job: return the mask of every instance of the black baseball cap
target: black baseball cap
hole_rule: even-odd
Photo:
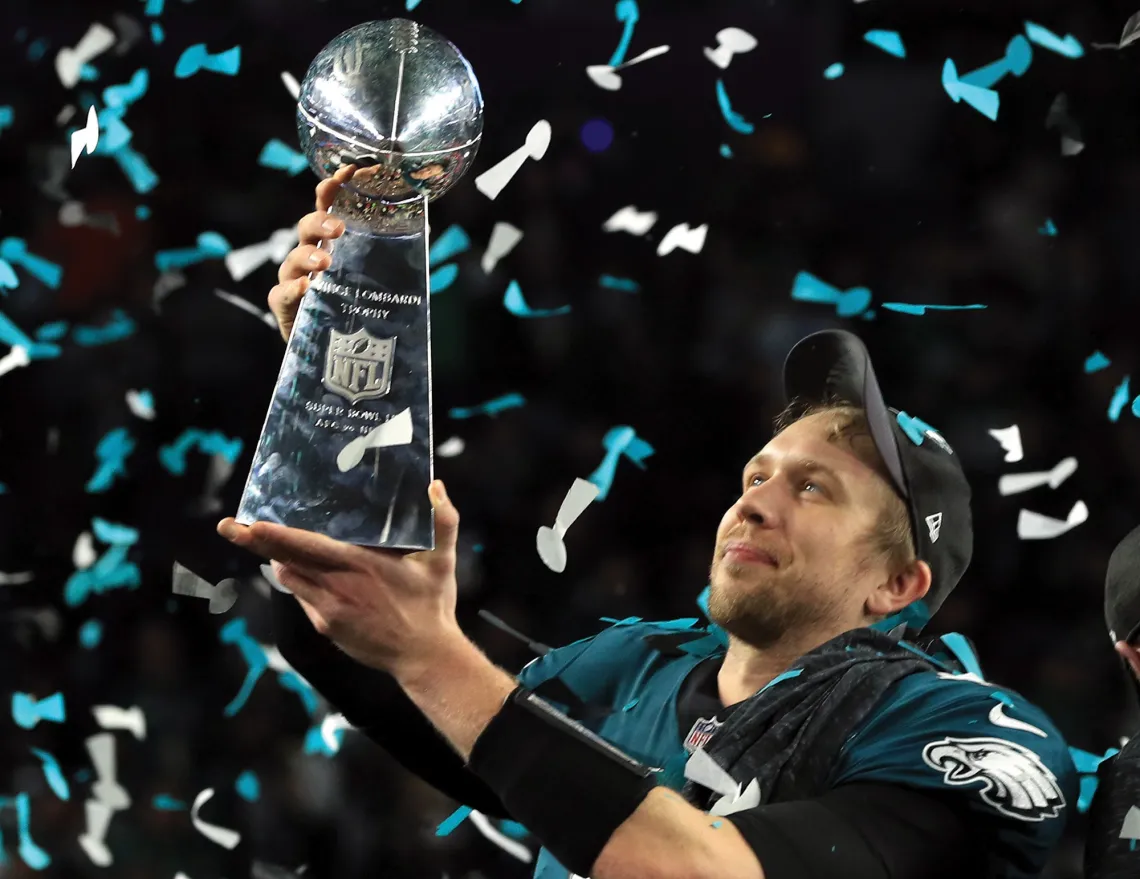
[[[1140,632],[1140,527],[1136,527],[1118,544],[1111,554],[1105,579],[1105,619],[1113,642],[1124,640],[1131,644]]]
[[[971,491],[957,455],[941,435],[922,420],[886,406],[867,349],[858,336],[844,330],[825,330],[805,337],[792,348],[784,363],[784,388],[787,401],[808,404],[840,399],[865,409],[872,439],[888,470],[895,489],[909,510],[916,555],[931,567],[932,583],[927,597],[911,606],[905,615],[908,628],[918,631],[937,610],[967,570],[972,557],[973,537],[970,505]]]

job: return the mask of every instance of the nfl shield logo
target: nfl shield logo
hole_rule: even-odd
[[[723,721],[718,721],[715,717],[710,719],[699,718],[689,732],[684,742],[684,749],[691,754],[708,743],[719,728],[723,725]]]
[[[343,397],[352,403],[365,399],[378,398],[389,393],[391,386],[392,360],[396,338],[377,339],[362,328],[355,333],[347,334],[332,330],[326,359],[323,385],[330,391]]]

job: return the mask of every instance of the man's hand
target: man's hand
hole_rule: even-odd
[[[328,251],[318,246],[322,240],[330,240],[340,237],[344,231],[344,224],[327,213],[335,198],[337,190],[355,173],[355,165],[349,165],[340,169],[332,176],[320,182],[316,188],[316,210],[302,218],[298,224],[299,245],[290,252],[279,268],[277,285],[272,288],[268,296],[268,304],[278,323],[283,338],[288,341],[302,297],[309,287],[309,274],[326,270],[332,261]]]
[[[345,653],[365,665],[392,673],[398,678],[411,676],[432,663],[433,657],[465,640],[456,620],[456,548],[459,514],[448,498],[441,481],[434,481],[428,490],[435,512],[436,549],[409,554],[352,545],[310,532],[265,522],[243,527],[229,517],[218,524],[217,532],[232,542],[272,561],[274,572],[280,583],[293,592],[317,631],[334,641]]]

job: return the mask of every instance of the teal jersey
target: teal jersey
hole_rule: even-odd
[[[829,787],[855,782],[887,783],[959,796],[970,814],[972,831],[984,835],[991,862],[990,879],[1018,879],[1037,875],[1059,837],[1077,796],[1077,776],[1065,741],[1043,712],[1016,693],[983,680],[977,673],[950,673],[959,666],[946,663],[947,672],[919,672],[907,676],[889,689],[881,702],[848,739],[836,761]],[[518,681],[632,757],[658,770],[658,782],[679,791],[684,784],[684,767],[694,746],[705,743],[731,711],[716,702],[709,716],[682,730],[684,707],[678,701],[688,676],[704,662],[717,666],[725,651],[722,632],[693,619],[659,622],[624,620],[593,636],[553,650],[525,666]],[[570,879],[570,872],[542,848],[536,863],[535,879]],[[767,686],[780,686],[783,675]],[[557,696],[568,691],[566,702]]]

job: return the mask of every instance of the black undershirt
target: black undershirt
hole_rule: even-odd
[[[727,817],[754,849],[768,879],[959,879],[986,875],[984,851],[968,827],[960,794],[943,796],[885,784],[853,783],[837,788],[814,800],[770,804]],[[467,769],[461,757],[410,700],[391,676],[356,663],[315,630],[295,600],[275,590],[271,599],[278,647],[285,659],[360,731],[386,750],[402,766],[450,798],[493,818],[510,818],[496,793]],[[698,664],[683,681],[677,704],[678,728],[684,738],[699,718],[724,720],[734,709],[720,704],[716,676],[724,657],[713,657]]]

